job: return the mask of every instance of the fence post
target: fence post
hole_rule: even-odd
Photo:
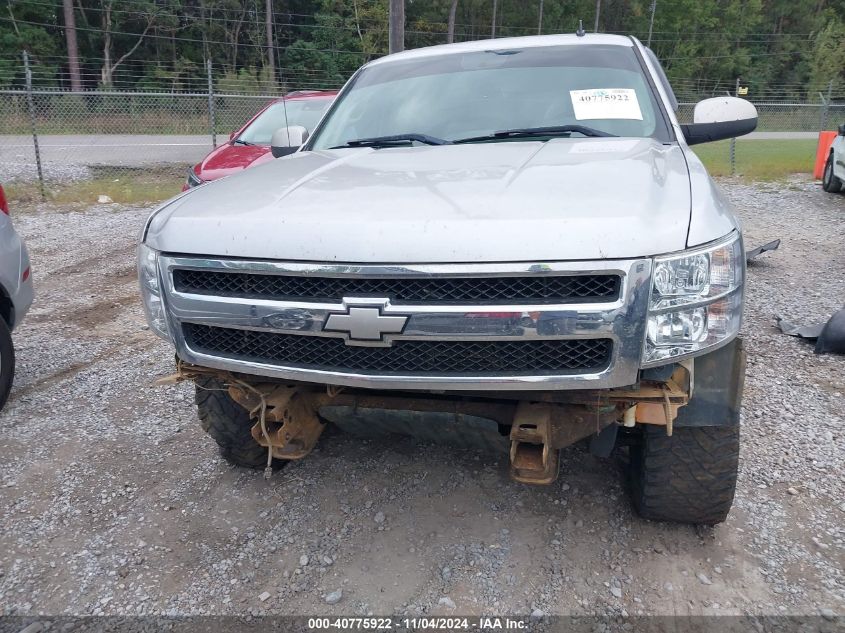
[[[32,75],[27,51],[23,51],[23,60],[25,69],[26,89],[27,102],[29,114],[38,177],[41,195],[42,199],[46,199],[45,188],[36,127],[36,116],[32,91]]]
[[[212,141],[213,148],[217,147],[216,138],[216,127],[215,104],[213,85],[212,64],[210,57],[207,61],[208,97],[208,107],[209,129]]]
[[[827,127],[828,118],[829,112],[829,108],[832,100],[832,96],[833,80],[831,80],[828,85],[827,97],[826,99],[822,98],[823,104],[821,114],[820,127],[820,131],[825,131]]]
[[[731,176],[736,176],[736,139],[735,137],[731,139],[730,146],[730,156]],[[738,96],[738,94],[740,83],[740,78],[737,78],[736,83],[735,92],[735,96]]]

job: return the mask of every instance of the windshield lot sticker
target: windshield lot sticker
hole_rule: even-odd
[[[590,89],[588,90],[571,90],[570,94],[576,120],[599,120],[616,119],[643,120],[642,113],[638,102],[636,93],[634,89]]]

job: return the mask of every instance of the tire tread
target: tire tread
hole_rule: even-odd
[[[825,165],[822,180],[822,184],[824,191],[831,193],[837,193],[843,190],[843,183],[841,179],[836,176],[833,170],[834,169],[833,164],[834,157],[833,152],[831,152]],[[829,183],[825,183],[824,176],[827,172],[829,166],[830,168],[831,177]]]
[[[267,465],[267,449],[256,442],[250,432],[253,422],[250,418],[249,412],[232,399],[222,383],[212,378],[204,377],[196,379],[196,393],[195,400],[201,425],[204,431],[217,442],[222,457],[235,465],[253,468],[261,468]]]
[[[675,429],[672,436],[667,436],[663,428],[645,427],[642,444],[634,450],[632,462],[632,482],[634,505],[641,516],[651,519],[710,525],[724,522],[734,499],[737,476],[739,453],[739,427],[689,427]]]
[[[11,336],[11,332],[6,322],[0,316],[0,409],[1,411],[8,399],[11,389],[15,372],[15,358],[14,349]]]

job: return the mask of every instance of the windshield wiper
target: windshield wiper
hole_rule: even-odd
[[[568,137],[573,133],[578,133],[588,137],[616,137],[616,135],[586,126],[578,125],[565,125],[563,126],[535,127],[536,128],[518,128],[507,130],[499,131],[486,135],[464,138],[453,141],[455,144],[514,138],[549,137]]]
[[[234,144],[238,144],[248,146],[254,146],[257,144],[250,142],[246,141],[238,138],[233,140],[232,142],[233,146]]]
[[[441,145],[450,144],[451,142],[446,140],[420,133],[407,133],[388,136],[383,136],[351,140],[342,145],[332,147],[329,149],[334,149],[352,147],[387,147],[412,143],[417,142],[428,145]]]

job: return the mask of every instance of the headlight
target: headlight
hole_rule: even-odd
[[[730,339],[736,335],[740,326],[742,310],[742,295],[745,266],[744,251],[740,235],[735,233],[715,245],[691,250],[677,255],[655,258],[652,279],[652,286],[643,367],[664,364],[677,358],[692,355]]]
[[[158,270],[158,252],[141,243],[138,248],[138,273],[142,299],[147,320],[152,331],[166,340],[171,341],[168,329],[165,309],[161,298],[160,281]]]
[[[199,178],[196,174],[193,168],[189,168],[186,183],[188,188],[192,188],[204,184],[205,181]]]

